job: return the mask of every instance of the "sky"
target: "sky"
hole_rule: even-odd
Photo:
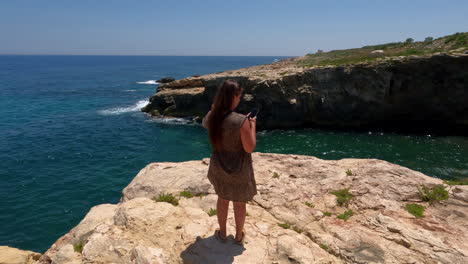
[[[410,37],[418,41],[430,36],[435,38],[454,33],[468,31],[468,1],[398,0],[341,0],[301,1],[251,0],[247,1],[207,0],[192,1],[174,0],[170,1],[140,0],[0,0],[0,54],[107,55],[168,55],[257,56],[299,56],[319,50],[345,49],[405,40]]]

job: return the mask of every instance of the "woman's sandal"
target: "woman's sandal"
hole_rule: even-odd
[[[227,237],[223,238],[220,236],[220,231],[218,228],[216,231],[215,229],[215,232],[214,236],[220,241],[224,243],[227,241]]]
[[[243,245],[245,241],[246,234],[245,233],[245,229],[243,229],[242,234],[242,238],[243,239],[239,240],[234,239],[235,243],[239,245]]]

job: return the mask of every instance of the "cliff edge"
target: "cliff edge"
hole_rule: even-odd
[[[225,244],[219,242],[212,236],[217,224],[216,216],[211,216],[216,205],[216,196],[206,177],[209,159],[176,163],[152,163],[143,168],[128,186],[123,190],[121,200],[118,204],[104,204],[93,207],[83,220],[67,234],[57,240],[37,263],[468,263],[468,186],[444,186],[448,192],[448,199],[437,202],[424,201],[418,190],[441,190],[443,182],[409,169],[380,160],[365,159],[323,160],[308,156],[258,153],[253,153],[254,167],[259,193],[247,207],[248,214],[245,225],[247,235],[245,247],[235,245],[232,238]],[[409,213],[408,204],[424,206],[422,215]],[[234,220],[231,210],[228,221],[228,232],[232,235]]]

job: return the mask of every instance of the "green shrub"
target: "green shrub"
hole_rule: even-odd
[[[353,212],[352,210],[348,210],[344,212],[344,213],[337,216],[338,219],[341,219],[346,221],[347,220],[352,216],[353,216]]]
[[[290,224],[286,223],[281,223],[277,225],[285,229],[290,229],[291,225],[290,227]]]
[[[210,217],[216,215],[217,214],[217,210],[215,209],[210,208],[210,209],[207,213]]]
[[[79,242],[74,244],[73,245],[74,251],[77,252],[82,253],[83,247],[84,246],[82,241]]]
[[[348,176],[352,176],[353,174],[351,170],[349,169],[347,170],[346,171],[346,175]]]
[[[445,39],[445,44],[447,44],[451,42],[455,41],[461,36],[463,36],[462,33],[458,32],[449,36]]]
[[[346,205],[354,196],[349,193],[349,188],[345,188],[347,189],[343,189],[331,192],[333,194],[337,196],[337,203],[341,206]]]
[[[194,197],[193,193],[187,190],[183,190],[185,191],[180,192],[180,195],[181,197],[190,198]]]
[[[314,205],[311,203],[306,201],[305,204],[305,205],[309,207],[314,208]]]
[[[321,248],[326,251],[330,250],[329,249],[329,247],[327,245],[323,244],[319,244],[320,248]]]
[[[411,214],[418,218],[420,218],[424,217],[423,212],[424,214],[425,207],[421,205],[412,203],[410,204],[406,204],[405,209]]]
[[[433,41],[433,37],[426,37],[424,41],[424,42],[428,43]]]
[[[153,201],[154,200],[157,202],[166,202],[171,204],[175,206],[179,205],[178,204],[178,199],[176,199],[173,195],[169,193],[168,194],[162,193],[164,194],[161,194],[157,197],[153,197]]]
[[[445,190],[445,186],[441,185],[437,185],[431,188],[428,187],[423,185],[421,189],[418,188],[419,195],[422,200],[428,202],[432,204],[432,203],[444,200],[447,200],[449,195],[447,190]]]
[[[456,42],[456,46],[458,47],[462,46],[466,46],[468,43],[467,36],[465,35],[463,36],[459,36],[461,37],[457,38]]]
[[[330,216],[333,214],[330,212],[326,211],[322,213],[326,216]]]
[[[281,176],[276,172],[274,172],[272,177],[274,178],[278,178]]]

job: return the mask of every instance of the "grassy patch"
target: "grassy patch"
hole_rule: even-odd
[[[161,194],[157,197],[153,197],[153,201],[154,200],[157,202],[166,202],[171,204],[175,206],[179,205],[178,204],[178,199],[173,196],[173,195],[169,193],[168,194],[162,193],[164,194]]]
[[[276,172],[274,172],[272,178],[278,178],[281,176]]]
[[[374,45],[364,46],[360,48],[356,48],[341,50],[333,50],[326,52],[319,52],[307,54],[305,57],[297,61],[298,66],[307,67],[331,65],[334,66],[340,66],[363,63],[368,63],[376,61],[381,57],[389,58],[398,56],[421,55],[431,54],[437,52],[448,52],[454,49],[468,47],[468,32],[458,33],[435,39],[431,37],[424,39],[424,41],[415,41],[411,38],[406,39],[405,41]],[[378,55],[371,52],[375,50],[383,50],[385,53]]]
[[[427,53],[430,53],[430,51],[416,49],[412,48],[414,49],[409,49],[396,53],[395,56],[402,56],[419,55],[423,55]]]
[[[406,204],[405,209],[411,214],[418,218],[420,218],[424,217],[424,213],[425,207],[421,205],[412,203],[410,204]]]
[[[277,225],[285,229],[290,229],[291,228],[290,224],[286,223],[281,223]]]
[[[74,244],[73,245],[74,251],[77,252],[82,253],[83,247],[84,246],[82,241],[79,242]]]
[[[467,33],[455,33],[455,34],[448,36],[445,41],[445,44],[452,44],[454,48],[458,47],[462,47],[468,45],[468,37]]]
[[[444,180],[444,183],[448,185],[468,185],[468,177],[467,179],[463,179],[449,180]]]
[[[354,214],[352,210],[348,210],[344,212],[344,213],[337,216],[338,219],[341,219],[346,221],[347,220]]]
[[[430,204],[444,200],[447,200],[449,196],[447,190],[445,190],[445,186],[441,185],[437,185],[431,188],[428,187],[423,185],[421,189],[418,188],[419,195],[422,200],[425,201],[429,202]]]
[[[363,63],[371,62],[376,60],[378,58],[371,58],[366,55],[364,56],[357,56],[341,58],[329,59],[322,60],[322,61],[318,63],[318,66],[325,66],[329,65],[334,66],[345,65]]]
[[[289,72],[287,71],[279,73],[279,75],[283,76]]]
[[[296,226],[293,226],[292,229],[298,233],[299,233],[299,234],[303,232],[304,231],[300,228]]]
[[[185,191],[180,192],[180,195],[181,197],[190,198],[194,197],[193,193],[187,190],[183,190]]]
[[[342,206],[347,204],[354,196],[353,195],[349,193],[349,188],[345,188],[347,189],[343,189],[331,192],[331,194],[333,194],[337,196],[337,201],[338,205]]]
[[[210,208],[210,209],[207,213],[210,217],[216,215],[217,214],[217,210],[212,208]]]
[[[305,204],[305,205],[309,207],[314,208],[314,205],[311,203],[306,201]]]
[[[326,251],[330,250],[329,249],[329,247],[327,245],[323,244],[319,244],[320,248],[321,248]]]
[[[352,176],[353,174],[351,170],[349,169],[347,170],[346,171],[346,175],[348,176]]]
[[[332,215],[332,213],[327,211],[325,211],[323,212],[324,216],[328,216],[328,217]]]

